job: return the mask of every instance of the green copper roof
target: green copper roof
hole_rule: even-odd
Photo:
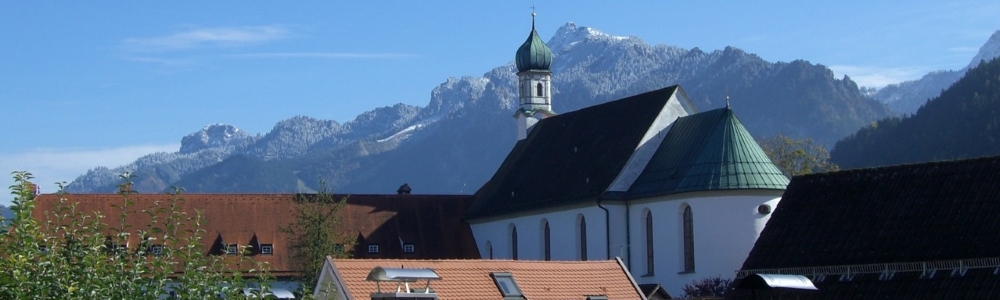
[[[745,189],[768,189],[783,190],[790,182],[770,160],[729,108],[722,108],[680,118],[673,124],[667,136],[661,144],[647,166],[629,189],[628,198],[637,198],[696,191]]]
[[[531,70],[544,71],[548,71],[552,61],[552,52],[537,34],[533,19],[532,29],[527,39],[519,48],[516,53],[515,63],[519,72]]]

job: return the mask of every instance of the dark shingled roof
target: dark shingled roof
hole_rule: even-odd
[[[657,90],[547,118],[537,123],[526,138],[517,143],[495,174],[476,194],[476,200],[466,216],[471,218],[493,216],[519,211],[523,211],[593,200],[609,186],[625,165],[641,139],[672,95],[680,89],[677,85]]]
[[[770,160],[728,107],[703,112],[680,118],[676,121],[646,167],[627,192],[629,198],[640,198],[695,191],[742,189],[770,189],[781,190],[787,186],[788,180]]]
[[[796,294],[803,299],[886,298],[909,299],[983,299],[1000,297],[1000,278],[995,274],[1000,260],[1000,189],[1000,156],[974,159],[885,167],[800,176],[794,178],[744,264],[741,273],[795,273],[810,276],[820,291]],[[841,273],[848,273],[847,269],[834,270],[838,267],[852,266],[853,279],[841,280]],[[735,291],[729,299],[749,299],[749,292]],[[825,277],[812,276],[813,272],[829,274]],[[923,271],[937,269],[933,275]],[[883,273],[887,269],[898,271]]]

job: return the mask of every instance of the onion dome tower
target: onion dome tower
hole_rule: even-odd
[[[515,59],[519,80],[519,107],[514,116],[517,120],[518,140],[526,138],[532,126],[540,120],[556,114],[552,111],[551,102],[551,73],[549,69],[552,61],[552,52],[539,36],[535,29],[535,13],[532,11],[532,29],[527,39],[517,50]]]

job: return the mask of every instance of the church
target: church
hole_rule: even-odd
[[[682,286],[695,280],[713,276],[732,278],[743,262],[780,199],[789,181],[765,154],[729,107],[699,112],[690,101],[682,88],[676,85],[563,114],[556,114],[552,109],[551,65],[554,55],[535,31],[534,21],[529,36],[517,51],[515,60],[519,82],[519,106],[515,113],[518,141],[490,180],[475,193],[473,203],[464,218],[471,226],[482,259],[547,260],[604,260],[620,257],[639,284],[660,284],[672,294],[679,296]]]

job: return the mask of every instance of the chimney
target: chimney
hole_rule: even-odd
[[[32,195],[36,195],[36,196],[40,194],[40,189],[37,184],[32,183],[28,183],[28,184],[27,188],[34,194]]]
[[[402,184],[397,190],[397,195],[407,195],[411,194],[412,189],[410,187],[407,183]]]

